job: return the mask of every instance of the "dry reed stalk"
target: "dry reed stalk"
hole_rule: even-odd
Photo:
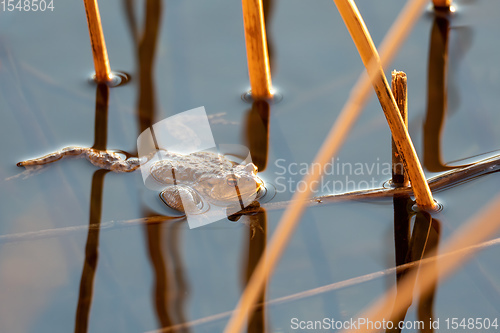
[[[434,7],[437,8],[441,9],[450,8],[451,4],[452,4],[452,0],[432,0]]]
[[[277,227],[257,267],[241,297],[236,309],[225,329],[225,333],[237,333],[241,331],[246,317],[251,312],[264,285],[274,269],[300,218],[307,204],[306,199],[310,197],[314,182],[319,179],[320,174],[315,171],[319,168],[312,168],[313,172],[305,177],[306,191],[300,191],[295,193],[292,199],[293,204],[288,206]],[[358,79],[347,101],[319,151],[313,163],[321,163],[313,165],[324,165],[332,156],[336,154],[367,100],[371,89],[370,79],[363,73]],[[401,12],[382,43],[381,52],[381,61],[382,65],[390,62],[420,15],[428,0],[410,0]]]
[[[104,83],[110,81],[112,77],[111,74],[106,46],[102,29],[101,21],[98,7],[97,0],[84,0],[89,32],[93,55],[94,65],[96,73],[95,77],[97,82],[101,82]]]
[[[247,55],[248,67],[251,89],[251,94],[253,99],[267,99],[272,97],[272,91],[271,78],[265,27],[262,0],[242,0],[243,17]]]
[[[343,19],[356,46],[363,62],[368,72],[392,133],[393,138],[399,152],[403,161],[414,191],[416,201],[418,206],[423,209],[434,209],[437,205],[434,201],[418,158],[410,137],[400,114],[381,65],[379,56],[364,22],[353,0],[334,0],[335,3]]]
[[[425,294],[439,281],[462,265],[472,257],[473,251],[463,251],[464,248],[475,248],[488,237],[494,234],[500,227],[500,216],[499,212],[500,200],[500,195],[496,196],[481,213],[470,220],[454,234],[442,249],[441,252],[445,253],[456,254],[460,253],[463,255],[454,255],[442,257],[438,257],[436,265],[439,267],[439,274],[432,273],[436,267],[425,263],[426,261],[421,262],[421,267],[419,271],[411,271],[401,282],[398,288],[394,287],[377,301],[372,304],[369,309],[352,318],[365,318],[373,322],[379,322],[390,319],[391,311],[395,317],[400,314],[403,309],[404,304],[409,304],[413,297],[413,284],[418,274],[419,277],[418,290],[419,295]],[[361,328],[347,331],[348,332],[358,332],[369,333],[379,331],[378,329]],[[400,300],[399,304],[400,308],[393,307],[393,300],[397,295]],[[430,255],[432,257],[437,256],[434,250]]]
[[[397,103],[398,108],[404,123],[405,127],[407,127],[408,117],[407,90],[407,77],[405,73],[400,71],[393,71],[391,84],[392,92]],[[392,139],[392,182],[395,187],[405,187],[409,185],[409,180],[403,166],[403,162],[395,144],[394,139]]]

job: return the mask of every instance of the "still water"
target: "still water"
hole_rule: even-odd
[[[145,187],[140,173],[118,174],[99,171],[84,159],[64,160],[28,174],[15,163],[73,145],[116,149],[135,154],[137,136],[153,124],[175,114],[201,106],[205,106],[216,142],[258,147],[254,157],[269,190],[266,200],[277,202],[290,199],[342,107],[363,66],[332,0],[265,2],[273,84],[284,99],[260,110],[240,98],[249,89],[241,8],[239,1],[109,1],[99,3],[112,70],[127,72],[132,79],[125,85],[105,90],[90,82],[93,66],[83,2],[54,1],[53,12],[0,12],[0,137],[3,157],[0,161],[0,332],[152,332],[175,325],[171,332],[221,332],[229,317],[211,318],[206,323],[179,325],[233,310],[259,253],[275,228],[284,210],[270,210],[255,216],[244,216],[236,223],[226,219],[202,228],[190,229],[183,218],[165,218],[147,224],[146,218],[167,215],[156,193]],[[488,0],[456,1],[457,12],[447,19],[436,19],[431,11],[424,13],[390,67],[407,72],[409,96],[409,130],[428,177],[500,149],[499,123],[500,49],[498,45],[500,2]],[[268,301],[391,268],[395,265],[393,200],[353,201],[308,208],[265,292]],[[315,196],[381,185],[390,178],[386,168],[391,159],[390,133],[377,100],[372,97],[332,165],[350,164],[352,168],[326,175]],[[432,318],[500,318],[500,290],[499,249],[491,246],[435,288]],[[396,273],[305,298],[266,306],[264,323],[257,318],[249,324],[248,332],[294,332],[291,320],[350,319],[395,283]],[[476,214],[498,191],[500,176],[497,172],[435,194],[444,209],[434,215],[435,247],[442,243],[460,226]],[[376,44],[380,42],[404,4],[395,0],[360,0],[356,1]],[[257,229],[255,237],[243,221],[267,222],[267,235]],[[416,304],[409,309],[406,320],[417,320]],[[438,85],[440,73],[445,73],[446,89]],[[438,98],[428,101],[429,91],[438,92]],[[264,123],[268,113],[268,141]]]

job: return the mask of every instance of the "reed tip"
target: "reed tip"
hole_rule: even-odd
[[[456,9],[452,4],[452,0],[432,0],[433,4],[434,10],[442,13],[446,12],[448,13],[452,13],[456,11]]]

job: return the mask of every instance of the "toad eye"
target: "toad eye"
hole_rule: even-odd
[[[231,175],[226,178],[226,181],[227,185],[228,185],[232,187],[236,187],[238,183],[237,180],[236,176]]]

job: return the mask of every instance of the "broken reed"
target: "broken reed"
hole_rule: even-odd
[[[417,204],[421,209],[428,210],[436,209],[437,205],[434,201],[417,155],[410,137],[404,123],[385,76],[378,53],[375,47],[367,28],[353,0],[334,0],[335,3],[347,27],[370,77],[380,103],[385,115],[398,151],[400,154],[411,182]]]
[[[267,99],[272,97],[272,90],[270,70],[266,37],[263,8],[262,0],[242,0],[242,4],[244,27],[247,55],[248,69],[251,88],[251,95],[254,100],[259,99]]]
[[[407,128],[408,118],[407,89],[407,77],[405,73],[400,71],[393,71],[392,74],[391,88],[404,124]],[[392,182],[394,187],[405,187],[409,185],[409,180],[407,174],[404,169],[403,162],[393,138],[392,141]]]
[[[102,83],[110,81],[112,77],[111,74],[106,46],[102,29],[101,21],[98,7],[97,0],[84,0],[85,9],[86,13],[93,56],[95,71],[95,80]]]

